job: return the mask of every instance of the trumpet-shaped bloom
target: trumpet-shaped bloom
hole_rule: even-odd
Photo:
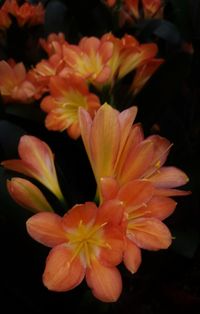
[[[43,7],[41,3],[36,4],[38,5],[33,5],[27,2],[23,3],[20,7],[18,4],[16,0],[6,0],[2,8],[4,11],[12,15],[16,18],[17,21],[19,26],[22,27],[26,24],[31,26],[32,25],[36,25],[44,23],[44,16],[45,12]]]
[[[65,39],[65,35],[62,33],[55,34],[57,33],[51,33],[46,40],[42,38],[39,39],[40,44],[42,47],[46,52],[49,56],[51,56],[55,54],[61,54],[62,48],[62,44],[66,43]]]
[[[152,59],[148,62],[147,62],[140,67],[137,68],[133,81],[130,88],[134,95],[136,95],[142,88],[151,77],[156,71],[164,61],[163,59]]]
[[[12,66],[10,65],[5,61],[0,61],[0,93],[5,100],[7,101],[11,101],[16,100],[22,102],[29,102],[33,97],[36,91],[36,89],[34,85],[27,79],[26,70],[23,64],[24,63],[18,63]]]
[[[157,45],[152,43],[148,44],[140,44],[134,37],[130,35],[126,35],[120,39],[116,37],[110,33],[106,33],[102,38],[102,42],[107,41],[113,44],[113,52],[111,57],[108,62],[108,64],[111,70],[111,74],[109,82],[120,79],[132,71],[145,64],[155,57],[157,53]]]
[[[162,5],[162,1],[160,0],[142,0],[143,8],[145,17],[148,18],[152,18],[150,17],[157,16],[157,18],[161,10]]]
[[[66,71],[73,74],[80,76],[85,79],[94,84],[104,84],[108,79],[111,73],[110,68],[108,65],[108,60],[111,58],[113,50],[113,45],[111,42],[107,41],[102,42],[102,41],[95,37],[83,37],[80,42],[78,46],[74,45],[63,45],[63,57],[65,61],[66,65]]]
[[[78,111],[79,107],[83,107],[93,117],[96,111],[100,107],[100,103],[98,97],[94,94],[90,93],[87,86],[85,82],[82,78],[74,76],[70,76],[65,79],[57,76],[51,78],[49,86],[51,95],[44,98],[41,103],[41,108],[48,113],[45,122],[46,127],[50,130],[55,130],[60,131],[67,130],[68,134],[73,138],[76,139],[80,136],[80,132],[78,120]]]
[[[53,210],[45,197],[41,191],[34,184],[27,180],[22,178],[15,177],[10,180],[7,181],[7,187],[10,195],[18,204],[27,209],[35,213],[43,211],[53,211]]]
[[[162,18],[163,14],[163,1],[161,0],[124,0],[122,1],[121,2],[121,7],[119,13],[119,25],[122,26],[126,23],[130,23],[132,25],[136,20],[143,19]],[[116,5],[116,0],[107,0],[105,1],[108,6],[112,8]]]
[[[27,231],[35,240],[47,246],[52,247],[47,259],[43,277],[43,283],[49,289],[55,291],[67,291],[72,289],[81,283],[84,277],[86,277],[87,285],[91,288],[94,295],[99,299],[106,302],[113,302],[117,300],[121,292],[122,286],[121,277],[119,272],[115,266],[121,262],[123,250],[123,238],[119,224],[123,215],[123,207],[122,202],[116,200],[106,202],[97,208],[95,204],[90,202],[80,205],[76,205],[62,217],[52,213],[39,213],[30,218],[27,222]]]
[[[18,172],[31,177],[39,181],[45,186],[61,200],[63,200],[63,196],[59,186],[54,163],[54,157],[52,152],[48,145],[44,142],[33,136],[24,135],[20,139],[18,147],[18,152],[21,159],[3,161],[2,164],[5,168]]]
[[[112,178],[101,178],[101,191],[103,200],[116,199],[123,202],[125,209],[123,222],[125,237],[124,258],[124,262],[127,268],[132,272],[136,272],[141,262],[141,249],[155,250],[168,248],[171,243],[172,239],[171,233],[162,221],[163,220],[172,214],[176,206],[176,202],[170,198],[165,196],[158,196],[155,194],[156,190],[152,183],[145,180],[134,180],[125,184],[120,188],[116,181]]]
[[[188,183],[188,177],[180,170],[174,167],[163,167],[168,155],[171,146],[170,142],[166,139],[156,135],[150,136],[145,139],[140,125],[132,125],[137,112],[137,107],[132,107],[121,112],[121,113],[105,103],[97,112],[93,121],[89,115],[84,109],[80,108],[80,125],[81,133],[86,150],[96,179],[99,191],[101,177],[110,177],[115,178],[120,186],[132,180],[139,179],[144,179],[150,181],[160,191],[170,193],[171,189]]]

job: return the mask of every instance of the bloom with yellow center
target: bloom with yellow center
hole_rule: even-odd
[[[11,65],[5,61],[3,60],[4,61],[0,61],[0,93],[5,101],[11,101],[16,100],[22,102],[29,102],[33,97],[36,92],[36,89],[34,85],[28,80],[26,70],[22,62],[15,64]]]
[[[113,50],[113,44],[108,41],[100,42],[102,41],[95,37],[83,37],[80,42],[78,46],[74,45],[63,45],[63,57],[66,64],[66,70],[70,73],[72,73],[81,77],[88,80],[88,82],[95,84],[93,85],[103,84],[107,81],[111,73],[110,67],[108,65],[108,60],[111,58]]]
[[[49,84],[50,90],[51,95],[44,98],[41,103],[41,108],[48,113],[45,122],[46,127],[50,130],[61,131],[66,130],[70,137],[77,139],[80,135],[80,131],[78,119],[78,111],[79,107],[83,107],[89,113],[92,118],[95,113],[100,106],[99,98],[94,94],[89,92],[87,85],[83,79],[73,75],[71,75],[65,78],[62,78],[58,76],[52,77]]]
[[[27,230],[31,237],[43,244],[52,248],[47,259],[46,265],[43,276],[43,283],[49,289],[55,291],[67,291],[72,289],[81,283],[85,276],[87,283],[96,297],[105,302],[113,302],[117,300],[121,292],[122,286],[120,274],[116,267],[122,260],[123,246],[123,235],[119,226],[123,215],[123,207],[122,202],[115,200],[113,201],[107,201],[98,208],[94,203],[89,202],[82,205],[76,205],[62,217],[58,216],[57,214],[44,212],[32,216],[27,222]]]

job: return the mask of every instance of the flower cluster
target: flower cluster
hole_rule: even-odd
[[[166,249],[172,244],[172,235],[163,221],[173,213],[177,203],[170,197],[187,195],[191,192],[176,189],[188,183],[188,178],[184,172],[173,166],[165,166],[172,145],[167,139],[157,135],[145,137],[141,125],[134,122],[138,109],[133,104],[135,97],[154,73],[165,60],[159,56],[159,48],[157,44],[148,40],[142,42],[131,33],[127,33],[117,36],[115,32],[108,31],[98,37],[92,36],[84,36],[75,44],[66,39],[64,33],[50,33],[46,39],[38,38],[38,44],[43,50],[43,58],[29,66],[24,62],[17,62],[9,58],[0,61],[0,94],[5,108],[18,103],[22,109],[26,106],[34,107],[45,115],[42,122],[48,131],[66,131],[70,138],[76,140],[80,137],[89,160],[96,182],[96,194],[93,201],[86,199],[84,204],[76,204],[68,210],[65,199],[68,192],[60,187],[52,150],[47,144],[33,135],[23,135],[18,144],[18,152],[19,158],[6,160],[1,163],[4,168],[20,174],[7,180],[7,188],[10,195],[19,205],[31,211],[33,215],[26,221],[27,233],[35,240],[51,249],[47,258],[43,278],[44,285],[51,291],[67,291],[76,287],[85,279],[95,297],[103,302],[115,302],[122,292],[122,278],[117,266],[123,263],[132,274],[137,271],[142,261],[141,249],[152,250]],[[0,10],[0,29],[8,29],[14,17],[20,27],[37,25],[44,22],[44,10],[41,4],[32,5],[26,1],[22,4],[14,0],[6,0]],[[129,1],[123,0],[119,16],[121,24],[129,20],[149,19],[162,16],[163,2],[156,0]],[[63,216],[58,215],[58,211],[51,197],[66,210]],[[105,1],[112,10],[119,6],[119,1]],[[127,92],[128,101],[122,105],[119,93]]]
[[[122,282],[120,274],[116,266],[123,261],[128,270],[132,273],[136,272],[141,262],[141,249],[155,250],[168,248],[172,240],[171,234],[167,227],[162,221],[174,212],[177,203],[169,196],[185,195],[189,192],[173,189],[187,183],[188,178],[182,171],[174,167],[163,167],[171,146],[168,140],[159,136],[151,136],[145,139],[140,125],[132,124],[138,108],[134,107],[120,112],[105,103],[97,112],[93,120],[87,110],[79,108],[80,131],[97,183],[97,193],[99,197],[99,208],[92,202],[76,205],[62,217],[55,213],[43,194],[34,184],[25,179],[15,177],[8,181],[8,189],[10,194],[17,203],[37,213],[27,221],[27,232],[37,241],[52,248],[47,259],[45,270],[43,276],[43,283],[48,289],[56,291],[67,291],[79,285],[84,277],[95,296],[102,301],[109,302],[117,301],[122,289]],[[12,170],[33,178],[40,182],[48,189],[62,202],[64,198],[59,186],[54,164],[53,155],[47,144],[32,136],[25,135],[21,139],[19,145],[19,160],[7,160],[2,163],[5,168]]]
[[[120,24],[121,26],[125,24],[126,23],[132,24],[141,19],[145,19],[162,18],[163,16],[163,5],[164,5],[162,0],[122,0],[120,4],[122,6],[120,12]],[[106,0],[105,3],[112,9],[119,5],[117,0]]]
[[[24,25],[31,26],[40,24],[44,23],[44,14],[45,12],[41,3],[36,4],[38,5],[33,5],[27,2],[21,5],[18,4],[17,0],[6,0],[0,9],[0,29],[5,29],[9,28],[12,23],[13,16],[16,20],[19,27],[23,27]]]

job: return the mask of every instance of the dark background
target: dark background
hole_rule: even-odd
[[[0,54],[1,59],[7,59],[11,57],[17,61],[23,61],[28,68],[45,56],[37,44],[38,37],[47,35],[52,32],[64,31],[67,41],[77,43],[82,36],[100,36],[112,29],[116,35],[122,35],[126,32],[136,36],[142,42],[155,41],[159,47],[159,56],[165,58],[165,62],[132,102],[140,108],[136,121],[142,123],[146,136],[156,133],[169,139],[174,145],[166,164],[177,166],[186,172],[190,179],[186,189],[193,191],[191,196],[177,198],[178,204],[176,211],[166,222],[175,238],[170,249],[156,252],[143,251],[143,262],[136,275],[132,275],[120,264],[123,281],[123,292],[118,302],[111,304],[104,304],[92,297],[85,283],[72,291],[65,293],[49,292],[42,284],[41,278],[48,249],[32,240],[26,233],[25,223],[30,213],[15,204],[10,198],[6,190],[5,182],[12,174],[0,168],[0,209],[1,255],[0,259],[1,293],[1,312],[6,314],[12,311],[31,314],[80,313],[168,314],[169,312],[200,314],[200,208],[199,204],[200,182],[199,160],[200,124],[200,0],[176,0],[166,1],[165,20],[147,22],[142,21],[134,28],[115,29],[110,11],[99,0],[75,1],[43,1],[46,7],[46,16],[44,28],[40,26],[31,28],[19,29],[13,20],[13,26],[8,30],[6,39],[1,41]],[[17,158],[17,146],[20,136],[25,133],[37,136],[49,144],[56,156],[56,164],[61,185],[69,206],[93,199],[95,191],[95,182],[81,140],[75,141],[69,139],[66,133],[49,132],[43,127],[44,115],[35,104],[21,110],[21,105],[13,104],[5,106],[2,101],[0,112],[0,160]],[[120,110],[124,107],[126,100],[120,93],[117,98],[117,104]],[[47,194],[61,215],[63,211],[52,197]],[[189,43],[193,51],[187,49]]]

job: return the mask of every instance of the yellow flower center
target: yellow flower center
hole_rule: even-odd
[[[73,232],[67,233],[67,237],[69,241],[68,243],[73,249],[74,253],[72,257],[71,262],[79,255],[86,265],[90,267],[91,263],[91,260],[97,256],[100,248],[110,248],[109,244],[105,242],[103,227],[108,223],[104,223],[100,225],[96,225],[92,226],[90,224],[84,225],[82,221],[83,220],[81,220],[76,230],[73,230]]]

